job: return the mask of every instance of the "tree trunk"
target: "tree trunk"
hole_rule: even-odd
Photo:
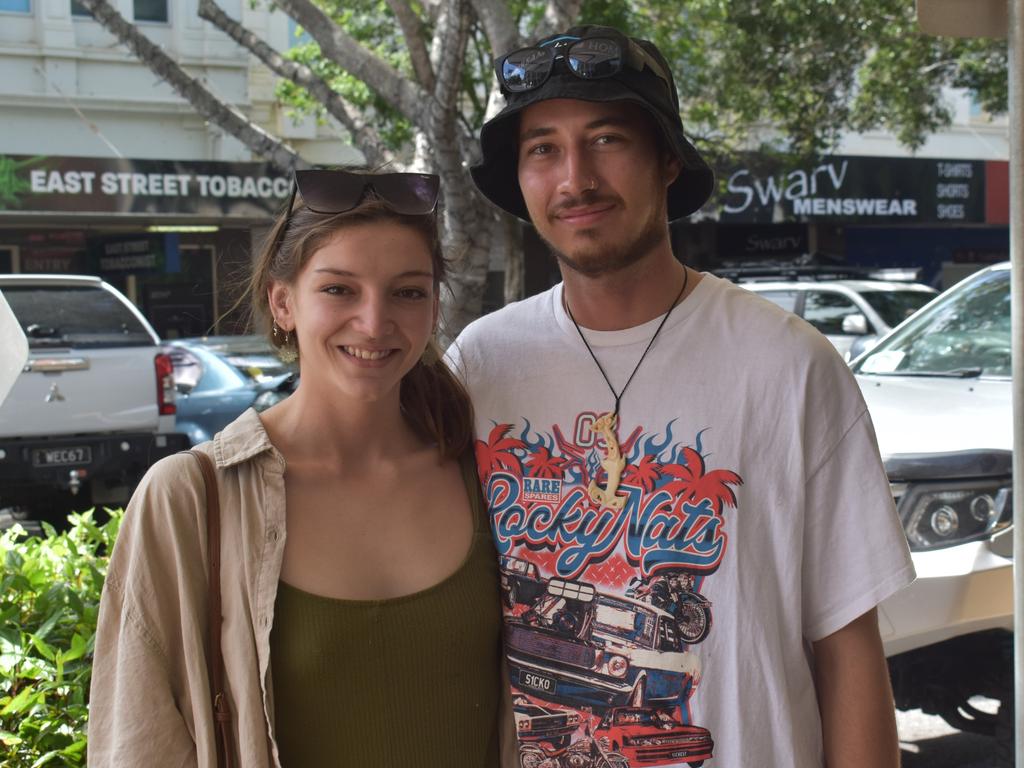
[[[503,245],[505,249],[503,262],[505,266],[504,275],[504,303],[508,304],[523,299],[525,295],[525,269],[523,247],[522,227],[518,219],[509,215],[501,216],[501,228],[504,232],[505,238]]]

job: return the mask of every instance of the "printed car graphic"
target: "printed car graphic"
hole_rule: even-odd
[[[696,726],[682,724],[666,710],[639,708],[614,708],[608,710],[595,730],[594,735],[605,748],[623,753],[631,766],[675,765],[685,761],[692,768],[697,768],[712,757],[713,743],[709,730]]]
[[[508,620],[506,641],[512,682],[525,692],[538,695],[546,700],[578,708],[587,707],[599,715],[611,707],[684,707],[702,672],[698,655],[686,649],[672,615],[665,611],[635,599],[599,594],[591,584],[550,579],[545,593],[523,615]]]
[[[522,743],[542,743],[557,751],[562,751],[568,746],[573,733],[581,723],[582,717],[576,712],[549,708],[532,703],[526,696],[516,696],[513,700],[513,710],[518,739]]]
[[[539,577],[537,566],[533,563],[511,556],[501,556],[499,560],[499,569],[502,594],[506,605],[510,610],[520,603],[531,604],[546,591],[546,582]]]

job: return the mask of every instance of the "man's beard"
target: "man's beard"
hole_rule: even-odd
[[[560,250],[553,243],[542,236],[561,266],[568,268],[584,276],[593,278],[621,271],[641,260],[658,246],[667,236],[665,224],[666,215],[664,208],[652,212],[644,227],[630,240],[601,240],[597,230],[582,230],[576,235],[588,238],[591,243],[578,246],[570,255]]]

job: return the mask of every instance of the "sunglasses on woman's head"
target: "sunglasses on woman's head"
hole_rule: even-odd
[[[294,173],[293,200],[296,189],[300,195],[305,206],[316,213],[335,214],[351,210],[358,206],[371,190],[383,201],[398,213],[406,215],[424,215],[432,213],[436,207],[439,189],[439,179],[437,175],[422,173],[400,173],[370,174],[356,173],[340,170],[301,170]]]
[[[624,44],[611,37],[595,37],[581,38],[570,36],[563,36],[539,45],[517,50],[497,60],[495,68],[500,84],[508,91],[516,93],[534,90],[544,84],[550,76],[556,60],[562,59],[568,71],[577,77],[586,80],[608,78],[620,73],[627,64],[638,70],[646,67],[667,84],[671,82],[660,64],[638,46],[631,43]]]
[[[279,247],[289,226],[297,192],[301,197],[303,205],[311,211],[321,214],[339,214],[355,209],[372,189],[376,196],[398,214],[416,216],[432,214],[436,208],[439,191],[439,177],[433,174],[421,173],[392,173],[382,174],[354,173],[342,170],[311,169],[295,171],[292,190],[286,210],[285,219],[276,239],[274,248]]]

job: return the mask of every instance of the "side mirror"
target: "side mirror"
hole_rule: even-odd
[[[869,332],[866,317],[860,313],[854,313],[844,317],[842,323],[842,333],[845,335],[865,335]]]

